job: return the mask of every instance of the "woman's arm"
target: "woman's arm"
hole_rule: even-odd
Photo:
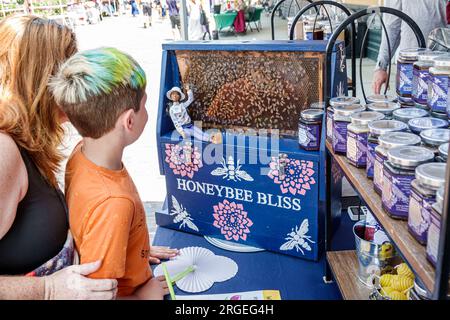
[[[66,300],[70,299],[87,300],[108,300],[115,299],[117,291],[117,281],[113,279],[91,279],[84,277],[98,270],[101,265],[100,261],[81,265],[76,265],[65,268],[49,276],[41,277],[9,276],[0,276],[0,300],[40,300],[44,299],[49,300]]]
[[[18,204],[24,197],[28,188],[28,180],[26,168],[21,156],[18,148],[14,141],[9,135],[0,132],[0,161],[0,240],[4,237],[11,227],[15,219]]]

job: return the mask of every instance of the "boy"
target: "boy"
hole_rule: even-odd
[[[152,278],[149,260],[159,263],[158,258],[170,258],[176,255],[178,251],[150,246],[143,205],[133,182],[121,160],[124,148],[138,139],[143,130],[148,118],[145,106],[146,100],[145,88],[146,84],[145,73],[136,61],[128,55],[114,48],[100,48],[77,53],[62,65],[58,73],[50,82],[50,88],[58,104],[84,139],[75,148],[67,163],[66,172],[66,197],[70,215],[70,226],[80,258],[82,263],[103,259],[101,268],[89,276],[95,278],[114,278],[118,280],[118,296],[139,299],[162,299],[167,292],[167,285],[163,278]]]

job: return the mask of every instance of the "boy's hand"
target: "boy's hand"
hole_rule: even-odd
[[[160,276],[158,277],[153,277],[143,285],[135,291],[134,295],[138,297],[139,299],[144,300],[163,300],[165,295],[169,294],[169,290],[164,276]]]
[[[168,247],[158,246],[151,246],[149,260],[150,264],[158,264],[160,263],[160,259],[169,259],[175,257],[179,254],[179,250],[177,249],[172,249]]]

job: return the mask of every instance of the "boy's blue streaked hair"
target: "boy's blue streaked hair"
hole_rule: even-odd
[[[56,101],[59,104],[76,104],[86,102],[89,97],[105,94],[109,94],[116,88],[120,86],[127,87],[136,90],[143,89],[146,84],[146,76],[144,71],[138,63],[129,55],[115,48],[107,47],[83,51],[76,54],[70,58],[63,64],[58,72],[51,80],[49,85]]]

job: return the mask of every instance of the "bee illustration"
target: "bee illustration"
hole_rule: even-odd
[[[303,250],[311,251],[312,249],[309,243],[316,243],[310,239],[312,237],[306,235],[309,230],[309,224],[307,219],[304,219],[300,227],[297,226],[291,230],[293,231],[288,234],[285,240],[289,240],[279,248],[284,251],[291,250],[294,248],[299,251],[304,255],[305,254]]]
[[[242,167],[239,163],[239,159],[237,160],[236,167],[234,160],[232,156],[229,156],[227,163],[223,157],[222,162],[221,161],[222,167],[215,168],[211,173],[212,175],[217,176],[223,176],[223,179],[227,178],[227,180],[240,181],[243,179],[247,181],[251,181],[255,180],[245,171],[240,169]]]
[[[180,223],[179,227],[180,229],[186,226],[193,230],[198,232],[199,230],[197,226],[193,223],[193,219],[191,218],[189,213],[186,210],[177,200],[173,195],[172,197],[173,209],[171,210],[170,215],[175,215],[173,222],[176,223]]]
[[[403,86],[408,85],[412,82],[411,81],[408,77],[404,72],[400,72],[400,76],[399,74],[400,80],[400,87],[405,87]]]
[[[446,93],[440,87],[437,83],[433,83],[432,86],[432,93],[431,104],[434,105],[440,99],[446,99]]]

